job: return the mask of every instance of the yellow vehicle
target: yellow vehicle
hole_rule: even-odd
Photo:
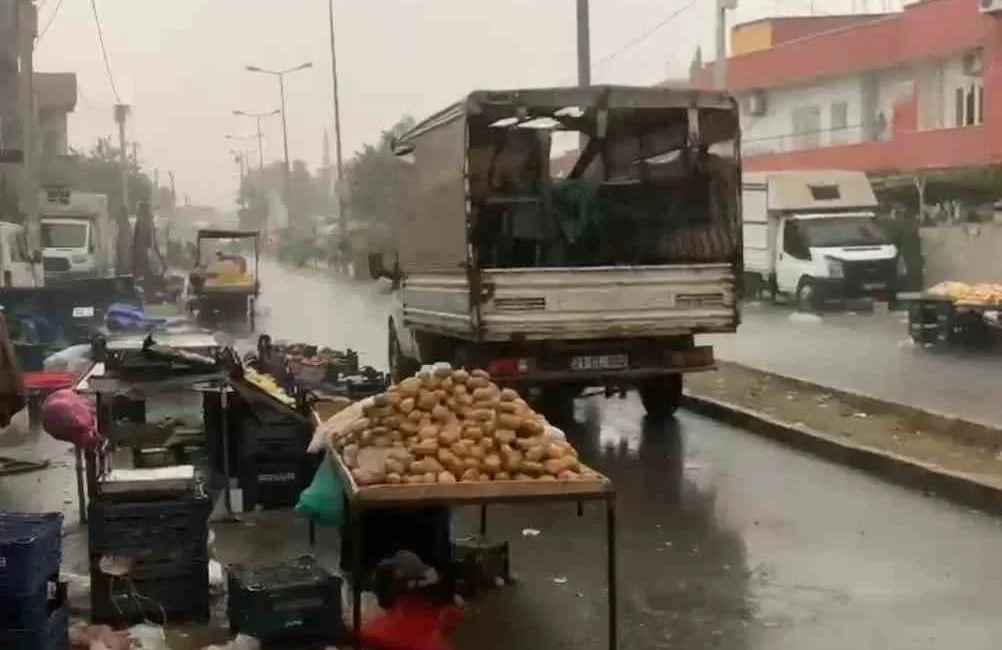
[[[248,323],[252,331],[255,326],[255,305],[260,292],[259,273],[260,236],[258,231],[240,230],[204,229],[198,231],[196,245],[198,258],[196,267],[189,276],[189,310],[200,321],[209,325],[244,322]],[[252,242],[251,247],[246,246],[247,242]]]

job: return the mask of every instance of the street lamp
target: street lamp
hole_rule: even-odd
[[[234,110],[233,113],[236,116],[249,117],[255,119],[256,123],[256,136],[258,144],[259,164],[259,171],[263,171],[263,142],[262,119],[266,117],[272,116],[282,112],[280,108],[272,111],[257,113],[247,112],[239,110]]]
[[[271,70],[253,65],[245,66],[247,72],[259,72],[263,74],[269,74],[279,79],[279,98],[282,102],[282,146],[285,151],[286,163],[286,210],[291,207],[291,197],[290,175],[292,171],[292,166],[289,160],[289,122],[286,116],[286,75],[313,67],[313,61],[308,61],[294,67],[283,70]]]

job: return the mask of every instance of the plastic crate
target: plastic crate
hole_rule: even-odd
[[[340,613],[341,597],[341,578],[320,567],[309,555],[292,561],[270,565],[237,565],[230,567],[228,574],[228,603],[227,608],[231,630],[235,634],[245,634],[261,640],[264,644],[287,643],[335,643],[342,639],[343,627]]]
[[[52,612],[66,604],[66,583],[59,582],[56,576],[52,576],[34,594],[23,596],[6,596],[0,595],[0,630],[35,629],[44,628]]]
[[[35,594],[53,574],[58,573],[62,558],[61,531],[64,517],[59,513],[36,514],[0,512],[0,595],[11,596],[25,596]]]
[[[185,573],[160,577],[142,578],[136,577],[122,578],[105,575],[91,567],[91,617],[93,622],[112,625],[134,625],[148,620],[160,624],[172,625],[176,623],[204,623],[210,620],[210,599],[208,565],[207,561],[188,567]]]
[[[52,612],[43,626],[38,628],[20,629],[0,629],[0,647],[4,650],[69,650],[70,646],[69,635],[69,617],[66,607],[60,607]]]
[[[193,542],[206,544],[208,535],[208,519],[212,509],[212,501],[207,498],[186,497],[151,501],[116,501],[103,498],[92,501],[89,507],[89,526],[88,533],[90,548],[93,553],[130,555],[155,550],[182,547]]]
[[[311,426],[290,418],[274,418],[278,421],[264,420],[260,421],[250,418],[243,424],[243,439],[241,443],[241,460],[254,456],[280,454],[284,455],[305,454],[313,433]]]
[[[242,490],[244,511],[250,511],[260,505],[265,509],[290,508],[297,503],[300,493],[308,486],[319,463],[323,457],[319,455],[306,455],[305,451],[301,454],[289,457],[254,458],[245,459],[238,474],[239,486]]]

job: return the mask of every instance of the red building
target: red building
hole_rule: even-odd
[[[1002,163],[1002,0],[922,0],[894,14],[843,16],[770,18],[736,26],[732,31],[732,55],[726,65],[727,88],[742,102],[744,168],[749,171],[820,168],[859,169],[879,175]],[[712,63],[694,75],[693,84],[710,87],[714,76]]]

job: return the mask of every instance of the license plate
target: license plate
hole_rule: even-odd
[[[77,307],[73,308],[72,315],[73,318],[89,318],[93,317],[95,312],[94,307],[90,306],[84,307]]]
[[[576,370],[600,370],[623,369],[628,367],[628,355],[622,354],[620,355],[577,356],[571,358],[571,369]]]
[[[879,282],[877,283],[863,283],[863,290],[878,290],[886,288],[886,283]]]

